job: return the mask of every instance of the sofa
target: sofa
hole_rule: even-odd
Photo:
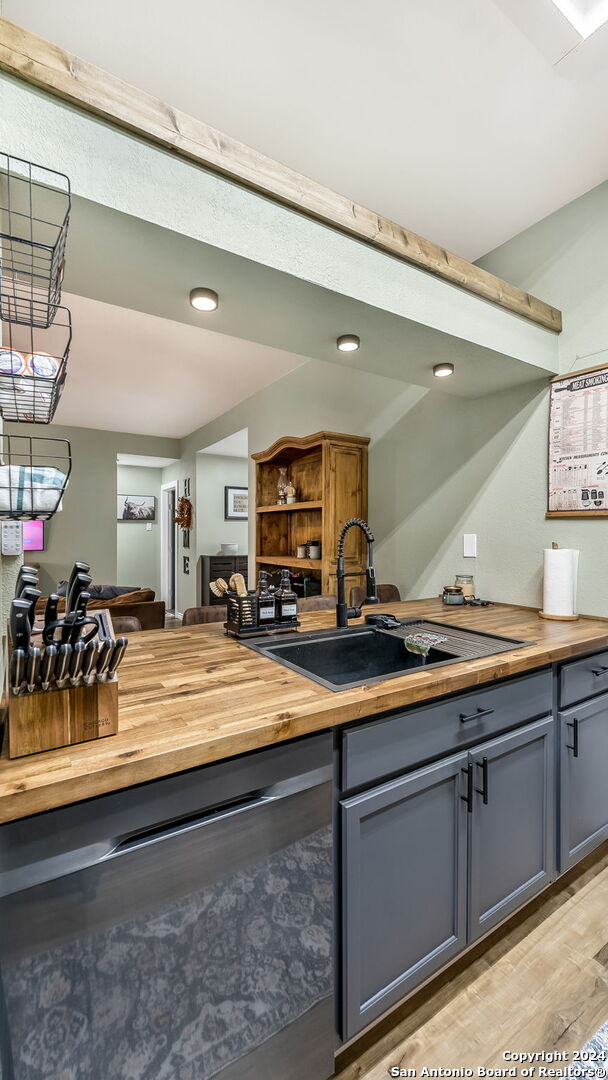
[[[154,590],[148,588],[115,586],[99,586],[91,585],[89,590],[92,595],[88,605],[88,611],[104,608],[117,615],[137,618],[141,624],[142,630],[163,629],[165,624],[165,602],[156,600]],[[58,613],[62,614],[65,609],[65,598],[66,582],[60,582],[57,591],[61,599],[58,606]],[[42,598],[37,602],[36,613],[43,614],[47,598]]]

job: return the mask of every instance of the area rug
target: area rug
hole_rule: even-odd
[[[581,1051],[581,1060],[572,1063],[567,1074],[572,1077],[591,1078],[605,1078],[608,1074],[608,1020],[592,1037],[584,1046]]]

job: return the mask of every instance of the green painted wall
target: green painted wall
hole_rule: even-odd
[[[196,460],[196,500],[197,536],[197,555],[218,553],[221,543],[236,543],[239,547],[239,554],[248,554],[248,521],[224,521],[224,486],[248,487],[248,459],[220,455],[198,454]]]
[[[144,467],[119,465],[117,469],[117,490],[119,494],[138,495],[153,495],[156,499],[156,522],[116,521],[116,536],[117,556],[116,585],[139,585],[151,587],[155,590],[157,599],[161,599],[160,566],[160,499],[161,469]]]
[[[45,437],[67,438],[70,442],[72,454],[72,471],[68,489],[63,500],[63,510],[55,515],[46,525],[46,551],[38,553],[36,560],[41,566],[41,588],[45,595],[55,587],[57,581],[66,577],[74,561],[81,560],[91,563],[94,582],[98,584],[114,584],[117,578],[117,539],[116,530],[117,456],[119,452],[179,457],[179,444],[176,440],[74,427],[64,427],[54,424],[44,428]],[[6,424],[5,431],[15,434],[29,434],[31,430],[22,425]]]

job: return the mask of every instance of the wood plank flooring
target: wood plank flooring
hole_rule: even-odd
[[[412,998],[379,1027],[342,1053],[337,1060],[336,1080],[386,1080],[391,1066],[415,1069],[469,1067],[506,1068],[503,1051],[570,1051],[580,1047],[608,1018],[608,844],[564,877],[515,920],[493,934],[454,967]]]

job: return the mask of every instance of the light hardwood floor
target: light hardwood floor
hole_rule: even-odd
[[[392,1065],[404,1068],[507,1067],[502,1051],[572,1050],[580,1047],[608,1018],[608,845],[574,869],[515,921],[495,933],[447,973],[421,991],[371,1035],[344,1051],[338,1058],[336,1080],[385,1080]]]

